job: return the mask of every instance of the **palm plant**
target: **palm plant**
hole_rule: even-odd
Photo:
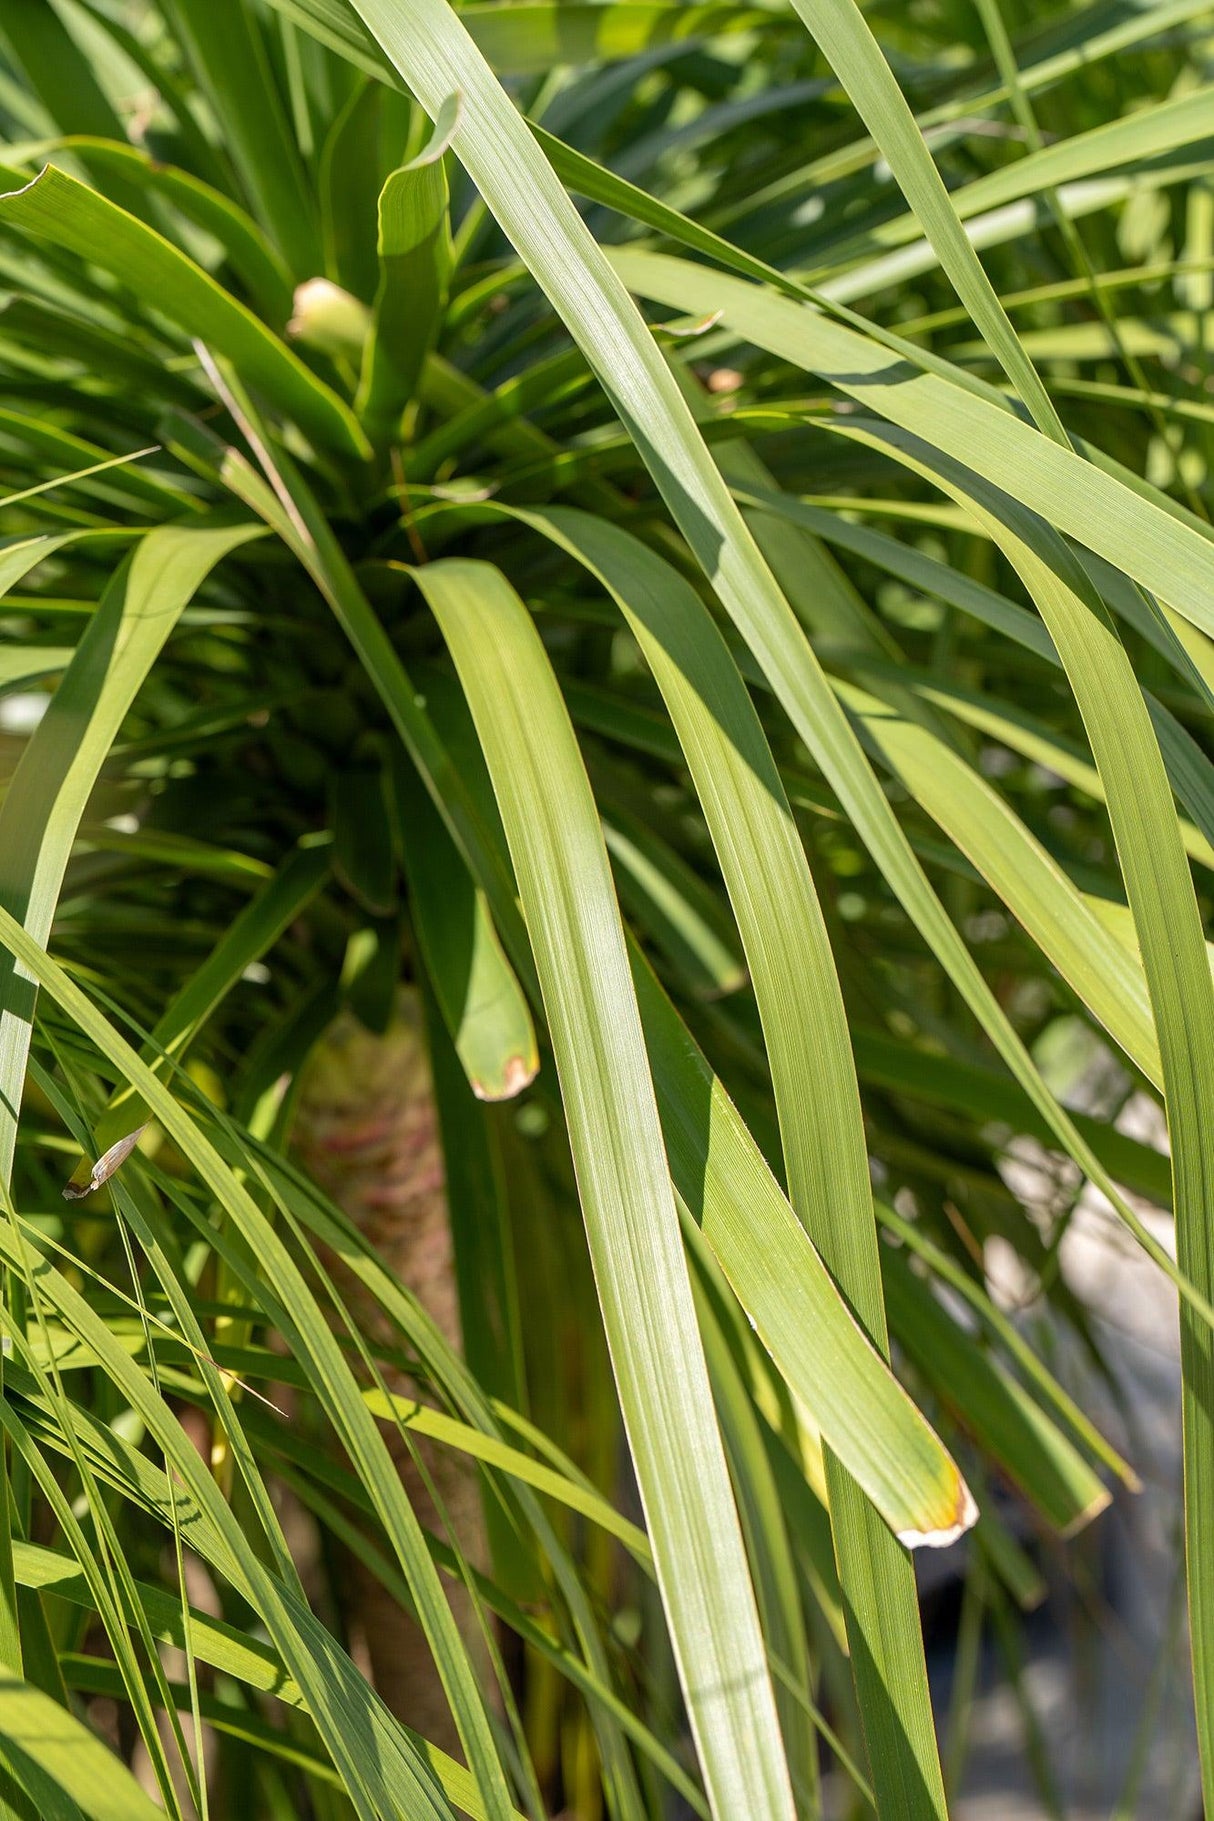
[[[1205,309],[1210,283],[1208,20],[1201,4],[897,15],[811,0],[784,11],[692,4],[466,6],[425,0],[2,0],[0,229],[6,791],[0,813],[0,1126],[6,1187],[0,1603],[0,1796],[14,1813],[503,1816],[946,1814],[910,1551],[966,1539],[971,1588],[1008,1633],[1043,1590],[1036,1542],[1072,1536],[1136,1479],[1051,1361],[1063,1333],[1098,1373],[1102,1339],[1059,1264],[1081,1187],[1095,1184],[1180,1296],[1189,1606],[1202,1768],[1213,1778],[1209,1182],[1214,1001],[1202,930],[1214,860]],[[1032,1321],[1013,1324],[986,1279],[998,1243],[1037,1295]],[[1166,1108],[1172,1165],[1114,1124],[1128,1098]],[[1006,1166],[1027,1138],[1052,1172],[1051,1194],[1029,1193]],[[1141,1215],[1141,1197],[1175,1210],[1176,1262]],[[1078,1069],[1108,1089],[1083,1115],[1062,1104]]]

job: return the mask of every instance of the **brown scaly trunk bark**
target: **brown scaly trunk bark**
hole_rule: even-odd
[[[348,1011],[338,1015],[312,1054],[303,1074],[295,1128],[295,1149],[314,1180],[359,1227],[392,1271],[419,1299],[454,1348],[462,1341],[439,1131],[418,995],[402,988],[393,1022],[382,1037],[369,1031]],[[444,1750],[459,1755],[458,1739],[424,1633],[356,1559],[345,1557],[345,1584],[337,1590],[353,1632],[362,1633],[375,1686],[397,1717]],[[416,1445],[464,1554],[478,1567],[485,1567],[484,1525],[475,1468],[453,1452],[416,1437]],[[442,1523],[409,1451],[392,1426],[383,1428],[410,1502],[424,1526],[443,1536]],[[487,1655],[464,1588],[448,1583],[449,1597],[466,1643],[485,1679]],[[336,1279],[353,1315],[370,1337],[386,1334],[382,1318],[357,1284],[343,1273]],[[416,1398],[419,1387],[402,1373],[388,1374],[389,1389]]]

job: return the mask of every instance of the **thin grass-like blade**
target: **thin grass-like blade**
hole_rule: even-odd
[[[972,220],[975,216],[1054,187],[1150,161],[1188,145],[1208,140],[1214,90],[1203,87],[1081,132],[1016,160],[947,194],[947,209],[960,221]],[[916,184],[915,212],[872,230],[872,245],[896,247],[917,239],[929,227]],[[893,165],[891,133],[881,114],[884,94],[874,110],[883,151]],[[821,16],[815,0],[798,0],[798,10],[807,18],[812,12],[814,36]],[[948,264],[938,244],[936,252],[948,270]],[[903,190],[910,197],[911,182],[909,176]]]
[[[7,911],[0,907],[0,940],[112,1061],[214,1192],[265,1274],[264,1308],[287,1339],[293,1356],[309,1367],[309,1380],[338,1432],[398,1554],[452,1703],[490,1821],[513,1821],[514,1814],[464,1649],[413,1512],[404,1498],[397,1473],[345,1357],[285,1244],[187,1111]],[[28,1247],[10,1223],[0,1223],[0,1249],[8,1262],[33,1273],[39,1292],[104,1363],[108,1375],[141,1417],[209,1524],[219,1547],[218,1565],[259,1611],[366,1817],[394,1802],[422,1816],[445,1813],[434,1785],[428,1788],[407,1739],[294,1589],[268,1569],[172,1411],[86,1300],[47,1261],[29,1264]],[[248,1269],[219,1233],[214,1242],[224,1258]],[[191,1335],[188,1304],[176,1308],[185,1333]],[[200,1364],[207,1362],[201,1334],[193,1334]]]
[[[252,961],[256,961],[304,910],[328,878],[330,861],[327,847],[299,848],[250,904],[237,916],[212,954],[202,963],[165,1010],[152,1032],[146,1060],[162,1075],[169,1058],[179,1057]],[[105,1150],[125,1132],[148,1120],[149,1108],[129,1087],[118,1091],[96,1124],[94,1134],[98,1150]],[[88,1177],[88,1163],[84,1160],[73,1174],[71,1183],[82,1188]]]
[[[729,922],[718,897],[686,860],[639,816],[633,816],[611,796],[611,776],[601,759],[591,779],[604,810],[603,830],[622,907],[633,922],[659,946],[693,995],[718,999],[739,990],[748,978]]]

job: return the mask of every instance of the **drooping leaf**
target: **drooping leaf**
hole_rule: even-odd
[[[185,331],[230,357],[245,379],[327,448],[359,459],[370,451],[349,407],[319,379],[251,311],[219,286],[203,269],[152,228],[64,172],[50,166],[29,185],[0,196],[0,219],[37,236],[42,236],[110,272]]]
[[[756,1815],[792,1815],[792,1803],[754,1601],[703,1361],[625,948],[594,806],[559,694],[524,608],[498,574],[485,565],[445,562],[421,568],[417,577],[451,647],[484,748],[519,879],[553,1042],[608,1338],[684,1692],[713,1809],[724,1816],[743,1803]]]
[[[70,851],[91,790],[132,701],[190,598],[217,561],[261,533],[252,523],[211,528],[161,528],[147,536],[118,569],[10,783],[0,813],[0,900],[40,944],[46,944]],[[10,965],[0,980],[0,1172],[6,1178],[11,1166],[35,1000],[29,981]],[[24,548],[21,559],[42,553],[40,544]]]

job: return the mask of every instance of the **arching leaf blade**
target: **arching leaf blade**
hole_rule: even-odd
[[[679,1671],[714,1813],[726,1817],[741,1804],[755,1816],[792,1816],[792,1803],[755,1604],[711,1398],[623,937],[595,807],[558,689],[529,616],[501,574],[488,565],[450,559],[424,566],[416,575],[454,657],[479,732],[512,852],[548,1017],[603,1314]]]

